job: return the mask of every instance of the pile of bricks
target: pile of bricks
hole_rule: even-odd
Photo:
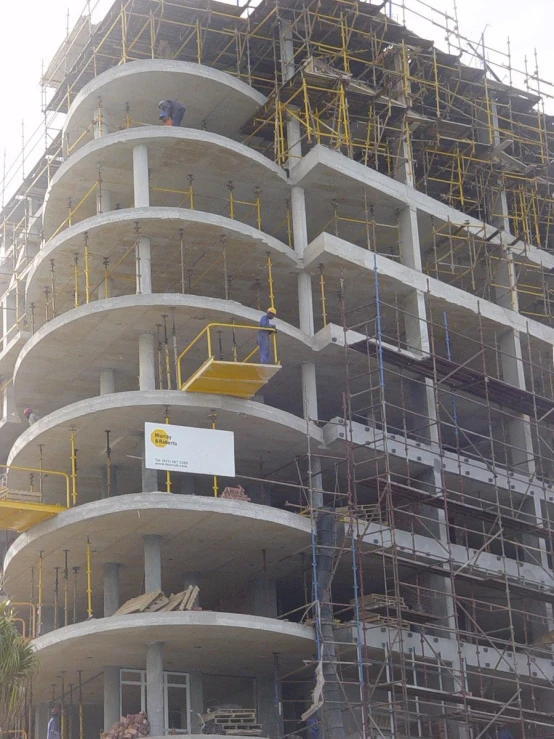
[[[220,497],[237,501],[241,501],[250,502],[251,499],[247,496],[243,487],[239,485],[238,487],[226,487],[223,491]]]
[[[202,733],[207,734],[254,736],[260,736],[262,732],[262,726],[256,722],[256,712],[252,709],[225,709],[221,708],[205,713],[202,717],[204,723]]]
[[[137,739],[141,737],[149,736],[150,727],[147,715],[143,712],[136,714],[129,714],[125,717],[121,717],[120,721],[114,723],[110,730],[102,734],[103,739]]]

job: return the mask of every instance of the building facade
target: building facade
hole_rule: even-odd
[[[61,705],[61,739],[91,739],[126,715],[147,711],[151,736],[210,733],[210,712],[243,711],[244,736],[401,737],[493,737],[505,724],[514,738],[549,736],[554,722],[552,507],[554,502],[551,278],[554,216],[550,183],[553,128],[537,94],[504,84],[488,65],[470,66],[459,53],[441,51],[368,2],[263,1],[254,9],[201,0],[118,0],[97,25],[83,15],[44,74],[48,114],[65,120],[38,163],[3,209],[2,447],[5,461],[0,526],[7,531],[3,585],[40,657],[41,671],[28,698],[27,730],[44,739],[51,705]],[[235,432],[235,478],[147,469],[144,422]],[[185,609],[116,613],[129,599],[161,590],[168,597],[194,587],[194,597]],[[268,364],[259,361],[259,322],[269,306],[277,311]],[[179,100],[186,108],[182,126],[164,126],[159,118],[158,100]],[[26,428],[25,408],[39,417]]]

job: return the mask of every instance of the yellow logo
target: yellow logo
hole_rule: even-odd
[[[163,448],[167,446],[170,440],[170,438],[166,431],[160,429],[156,429],[151,432],[151,440],[154,445],[159,448]]]

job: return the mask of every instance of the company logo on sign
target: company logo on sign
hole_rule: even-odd
[[[150,469],[170,470],[192,474],[205,474],[235,477],[234,433],[224,430],[188,427],[167,424],[163,425],[145,422],[145,466]]]
[[[177,442],[173,441],[172,438],[165,430],[157,428],[152,431],[150,437],[153,444],[158,448],[164,448],[168,446],[177,446]]]

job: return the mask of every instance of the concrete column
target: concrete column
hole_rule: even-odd
[[[3,393],[3,411],[2,416],[5,420],[11,418],[17,415],[13,382],[9,382],[5,387]],[[6,378],[2,378],[1,382],[4,384],[7,382]]]
[[[200,572],[190,571],[183,574],[183,590],[185,590],[190,586],[198,586],[200,589],[200,576],[201,578]],[[194,606],[199,607],[200,605],[200,591],[193,604]]]
[[[15,292],[13,291],[6,295],[2,303],[3,335],[3,346],[5,350],[8,343],[15,336],[15,331],[11,330],[15,324],[16,320],[16,299]]]
[[[155,737],[162,736],[164,732],[163,667],[163,643],[159,642],[147,642],[146,669],[147,699],[147,712],[150,724],[150,735]]]
[[[136,294],[152,294],[151,264],[151,246],[150,239],[145,237],[139,237],[136,246]]]
[[[273,677],[256,678],[257,719],[262,726],[263,736],[272,739],[283,735],[283,731],[282,718],[280,714],[280,690]]]
[[[316,378],[315,363],[310,362],[306,362],[301,365],[303,408],[304,418],[315,421],[319,418],[317,392],[317,383]],[[311,456],[312,488],[323,489],[323,484],[321,472],[321,460],[319,457]],[[318,508],[324,505],[322,492],[314,492],[312,498],[312,505]]]
[[[105,666],[103,673],[104,713],[104,731],[109,731],[112,725],[118,721],[120,717],[120,671],[119,667],[113,666]]]
[[[145,465],[145,461],[143,456],[141,467],[141,474],[142,492],[158,492],[158,485],[157,470],[151,469],[147,469]],[[143,446],[143,455],[145,454],[144,445]]]
[[[286,81],[292,78],[295,72],[294,53],[294,38],[291,24],[285,20],[281,20],[280,30],[281,66],[283,78]],[[302,157],[301,136],[301,129],[299,120],[293,117],[289,117],[286,122],[288,158],[287,165],[289,172]]]
[[[308,243],[305,197],[304,189],[300,187],[293,187],[291,191],[291,206],[293,229],[293,237],[294,249],[301,260]],[[314,335],[314,325],[312,291],[311,275],[302,271],[298,276],[299,318],[300,329],[309,335]]]
[[[48,703],[44,702],[35,705],[34,739],[45,739],[47,736],[47,730],[50,714],[50,708]]]
[[[278,612],[277,605],[276,582],[270,579],[266,580],[262,575],[253,580],[248,584],[248,588],[253,606],[254,615],[270,618],[277,618]]]
[[[511,446],[510,452],[512,465],[520,472],[534,474],[535,470],[534,451],[529,416],[522,414],[509,420],[508,427],[509,442]],[[520,337],[518,332],[508,329],[499,336],[500,361],[503,381],[521,389],[526,389],[526,385]]]
[[[149,207],[150,203],[149,194],[149,178],[148,155],[148,150],[146,145],[142,144],[133,147],[133,173],[134,195],[134,207]]]
[[[106,190],[102,187],[100,192],[97,192],[96,201],[97,214],[109,212],[109,211],[113,210],[112,203],[112,194],[110,190]]]
[[[161,536],[156,534],[148,534],[144,536],[144,560],[145,582],[145,592],[149,592],[162,589],[161,556]]]
[[[119,572],[120,564],[115,562],[109,562],[104,564],[103,569],[104,576],[103,580],[104,592],[104,618],[113,615],[118,609],[120,605],[119,590]]]
[[[100,395],[112,394],[115,393],[115,371],[110,368],[104,368],[100,370]]]
[[[151,332],[143,332],[139,334],[139,390],[156,390],[154,334]]]
[[[192,734],[201,734],[201,728],[202,726],[200,718],[204,711],[203,686],[202,673],[192,672],[189,675],[190,705],[191,712],[190,719],[190,729]]]

